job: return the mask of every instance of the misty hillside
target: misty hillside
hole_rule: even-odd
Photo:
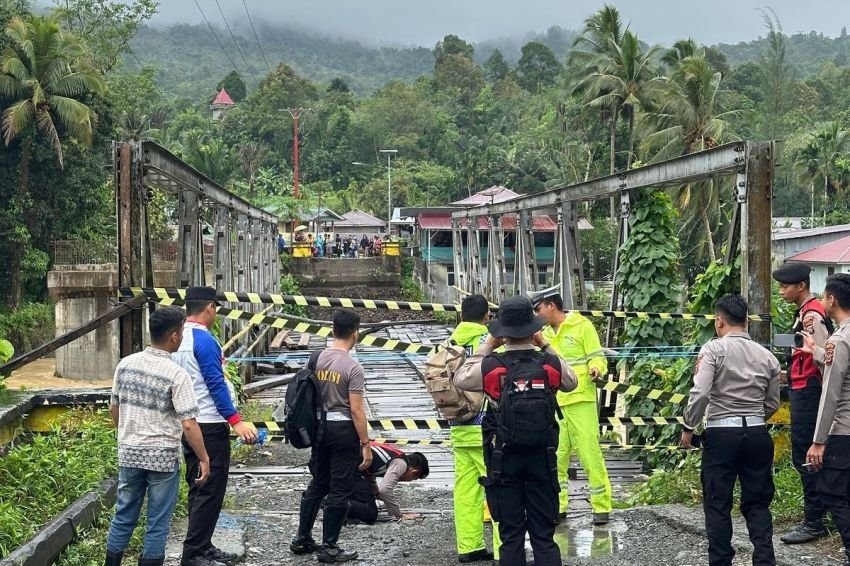
[[[324,36],[315,31],[282,27],[260,26],[258,31],[262,52],[250,30],[233,30],[239,45],[238,50],[226,30],[216,29],[215,37],[205,25],[179,24],[164,28],[144,27],[132,42],[132,50],[125,58],[128,69],[136,69],[141,65],[154,65],[158,70],[158,79],[164,91],[176,97],[196,98],[199,91],[212,91],[217,83],[235,66],[251,89],[268,71],[266,60],[272,68],[281,62],[291,65],[300,75],[321,83],[328,83],[335,77],[344,78],[357,96],[366,96],[393,80],[413,80],[432,71],[434,60],[430,47],[371,47],[356,41]],[[825,61],[847,64],[850,39],[845,33],[836,39],[813,33],[789,36],[787,47],[788,59],[804,77],[818,71]],[[545,44],[563,61],[576,33],[554,26],[544,33],[490,40],[476,45],[475,61],[482,64],[497,47],[510,63],[516,63],[523,43],[534,40]],[[757,61],[766,40],[760,39],[748,42],[716,45],[732,66]]]

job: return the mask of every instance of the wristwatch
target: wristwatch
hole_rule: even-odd
[[[370,444],[370,440],[362,441],[361,439],[360,444],[360,446],[367,446]]]

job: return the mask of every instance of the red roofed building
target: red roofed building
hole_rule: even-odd
[[[213,120],[219,120],[224,113],[236,105],[235,103],[225,89],[223,87],[210,106]]]
[[[810,278],[812,293],[821,294],[824,289],[827,277],[835,273],[850,273],[850,235],[792,256],[786,261],[807,264],[812,268]]]

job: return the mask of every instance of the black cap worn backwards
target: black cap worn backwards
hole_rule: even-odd
[[[531,300],[523,296],[514,296],[503,301],[499,308],[497,320],[491,321],[488,325],[488,330],[493,337],[526,338],[532,336],[546,324],[543,319],[535,315]]]
[[[186,288],[185,301],[213,301],[219,304],[216,298],[217,296],[217,290],[211,287],[194,286]]]
[[[808,265],[800,263],[787,263],[774,271],[772,275],[775,280],[781,283],[788,284],[794,284],[806,281],[809,277],[811,269]]]

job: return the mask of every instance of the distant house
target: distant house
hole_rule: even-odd
[[[843,238],[850,235],[850,224],[845,224],[808,229],[790,230],[774,229],[772,237],[772,248],[774,263],[779,264],[793,256]]]
[[[302,225],[306,225],[310,233],[327,232],[334,232],[336,224],[344,218],[329,208],[320,208],[300,209],[297,214],[297,218],[291,219],[288,214],[274,206],[265,208],[266,211],[277,215],[279,219],[279,229],[282,234],[292,234],[297,226]]]
[[[376,217],[361,210],[356,209],[342,215],[343,220],[334,223],[334,227],[337,232],[341,234],[354,234],[360,237],[364,234],[371,238],[377,235],[382,235],[386,233],[386,222]]]
[[[229,110],[235,106],[235,103],[225,89],[222,88],[210,106],[213,120],[218,120]]]
[[[835,273],[850,273],[850,235],[790,257],[787,261],[808,264],[812,269],[810,279],[812,293],[822,294],[825,286],[826,277]]]

